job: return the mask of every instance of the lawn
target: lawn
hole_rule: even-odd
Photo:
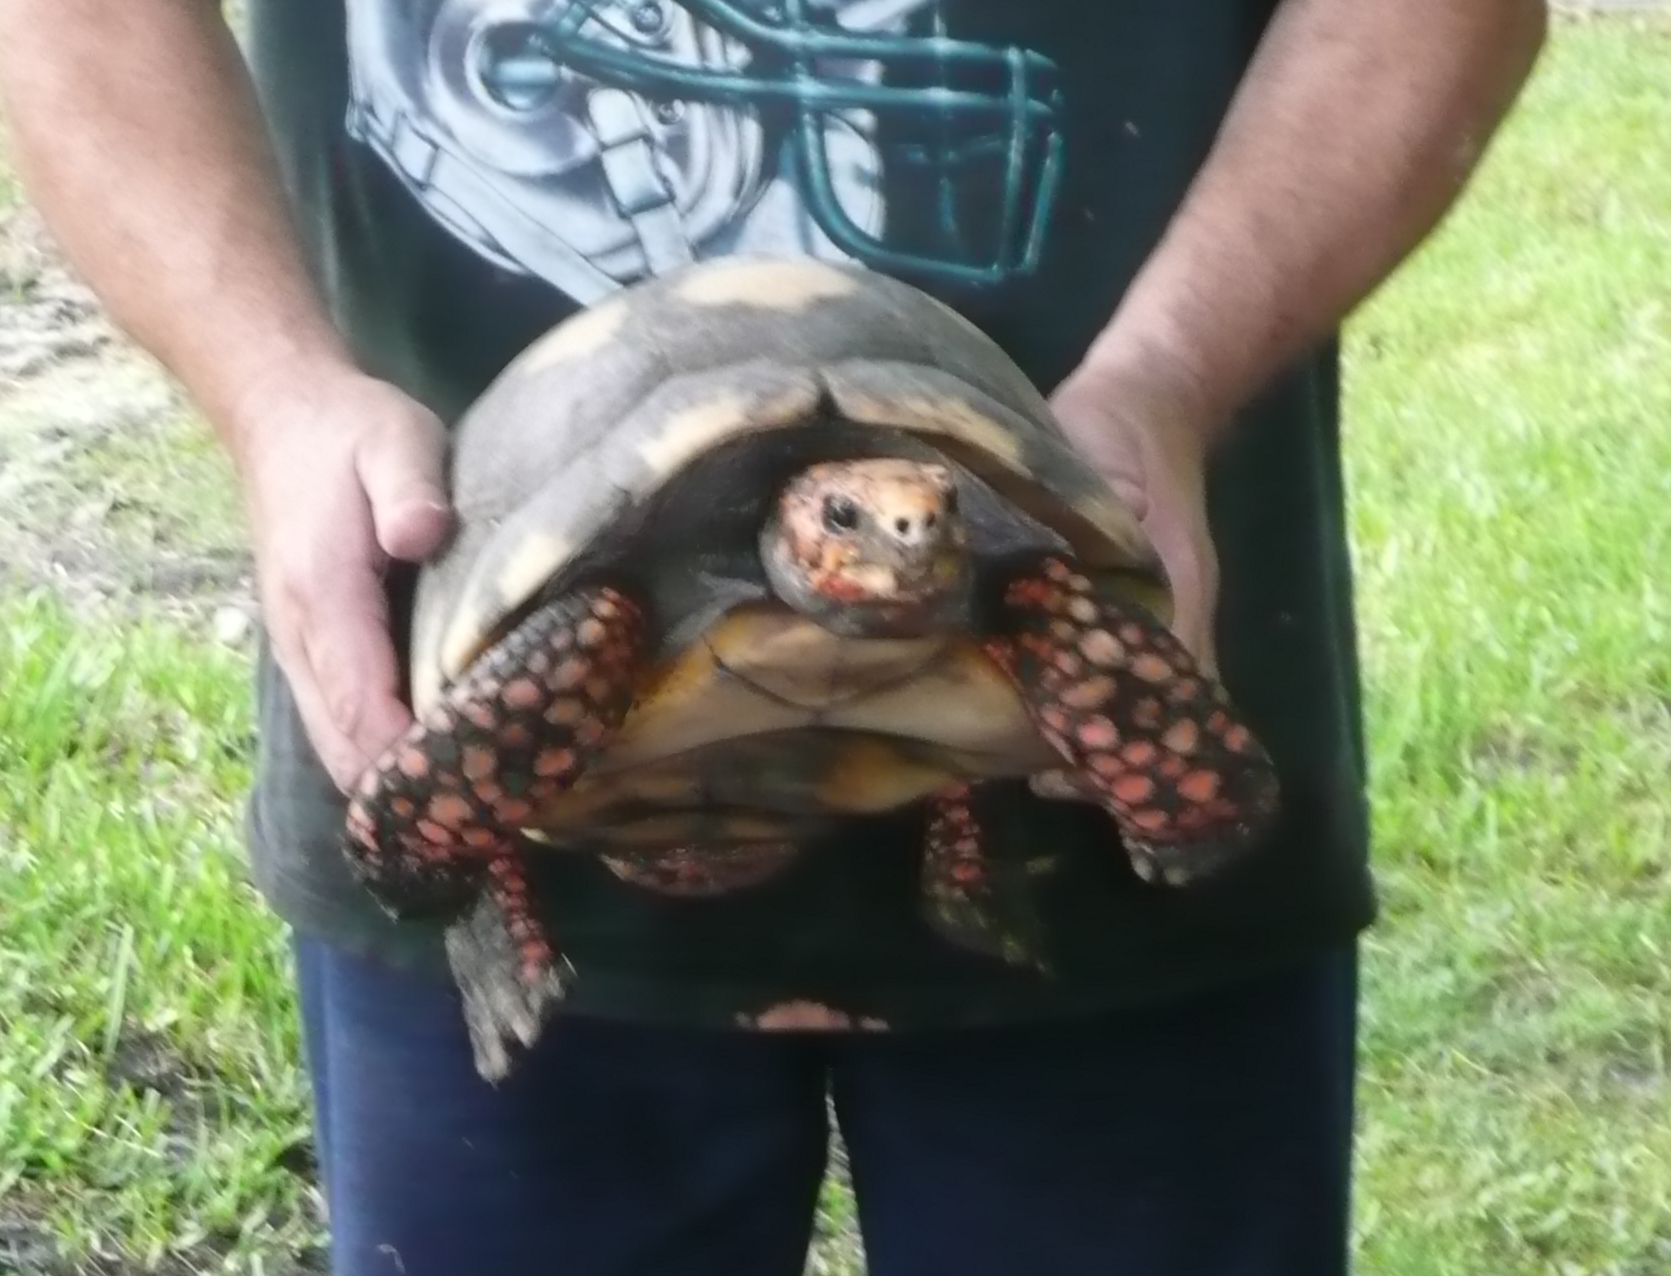
[[[1372,1276],[1643,1276],[1671,1271],[1671,844],[1671,575],[1671,20],[1561,22],[1534,84],[1460,212],[1351,324],[1347,354],[1347,436],[1384,919],[1367,939],[1357,1219],[1359,1270]],[[0,572],[0,708],[0,1271],[62,1272],[52,1249],[171,1270],[293,1271],[317,1244],[305,1107],[281,934],[243,883],[238,816],[250,755],[247,640],[225,621],[236,520],[223,469],[189,417],[164,396],[130,429],[63,425],[90,383],[72,360],[53,387],[0,385]],[[857,1273],[844,1195],[832,1187],[817,1271]],[[96,445],[101,463],[50,464],[67,431]],[[0,277],[0,311],[39,285]],[[112,474],[122,501],[91,500]],[[0,217],[15,193],[0,170]]]

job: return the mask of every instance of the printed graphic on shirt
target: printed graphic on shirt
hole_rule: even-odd
[[[1035,52],[956,38],[952,0],[348,0],[352,93],[348,130],[382,158],[441,225],[499,267],[541,278],[583,305],[637,279],[709,257],[761,253],[850,261],[924,282],[990,288],[1030,273],[1039,258],[1062,173],[1062,108],[1053,64]]]

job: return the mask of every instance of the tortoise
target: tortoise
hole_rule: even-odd
[[[998,888],[970,799],[982,783],[1027,779],[1041,796],[1100,804],[1140,877],[1177,886],[1202,879],[1253,845],[1279,805],[1273,764],[1227,695],[1171,634],[1165,573],[1133,516],[1074,450],[1038,391],[996,344],[954,310],[907,283],[857,266],[752,256],[699,264],[631,285],[563,321],[517,356],[459,419],[449,461],[457,531],[419,575],[409,652],[414,725],[368,769],[350,799],[345,844],[357,876],[394,916],[439,919],[481,1075],[495,1080],[508,1072],[515,1041],[530,1046],[575,973],[531,906],[527,857],[554,851],[593,854],[624,881],[690,899],[750,888],[781,873],[799,852],[854,818],[921,807],[925,920],[945,936],[1002,961],[1036,961],[1018,912]]]

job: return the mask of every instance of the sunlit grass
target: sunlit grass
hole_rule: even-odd
[[[1359,1208],[1365,1272],[1620,1273],[1671,1270],[1671,1122],[1667,1122],[1666,1048],[1671,996],[1667,777],[1671,768],[1671,211],[1671,26],[1563,28],[1486,172],[1454,221],[1352,325],[1348,369],[1348,441],[1376,799],[1377,862],[1387,916],[1369,939]]]

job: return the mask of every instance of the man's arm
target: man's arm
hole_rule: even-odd
[[[1418,245],[1454,203],[1523,83],[1545,38],[1547,18],[1544,0],[1283,0],[1201,171],[1169,229],[1081,365],[1055,393],[1055,407],[1079,446],[1137,506],[1180,594],[1175,625],[1189,646],[1208,657],[1216,568],[1201,509],[1203,459],[1240,409],[1292,360],[1324,338]]]
[[[432,551],[449,526],[440,473],[444,432],[431,415],[393,388],[358,372],[313,286],[282,200],[267,140],[241,57],[214,0],[52,0],[48,15],[38,0],[0,0],[0,90],[27,188],[58,242],[119,323],[175,375],[206,415],[239,469],[253,534],[266,624],[319,753],[342,786],[406,725],[380,585],[388,557],[416,559]]]

